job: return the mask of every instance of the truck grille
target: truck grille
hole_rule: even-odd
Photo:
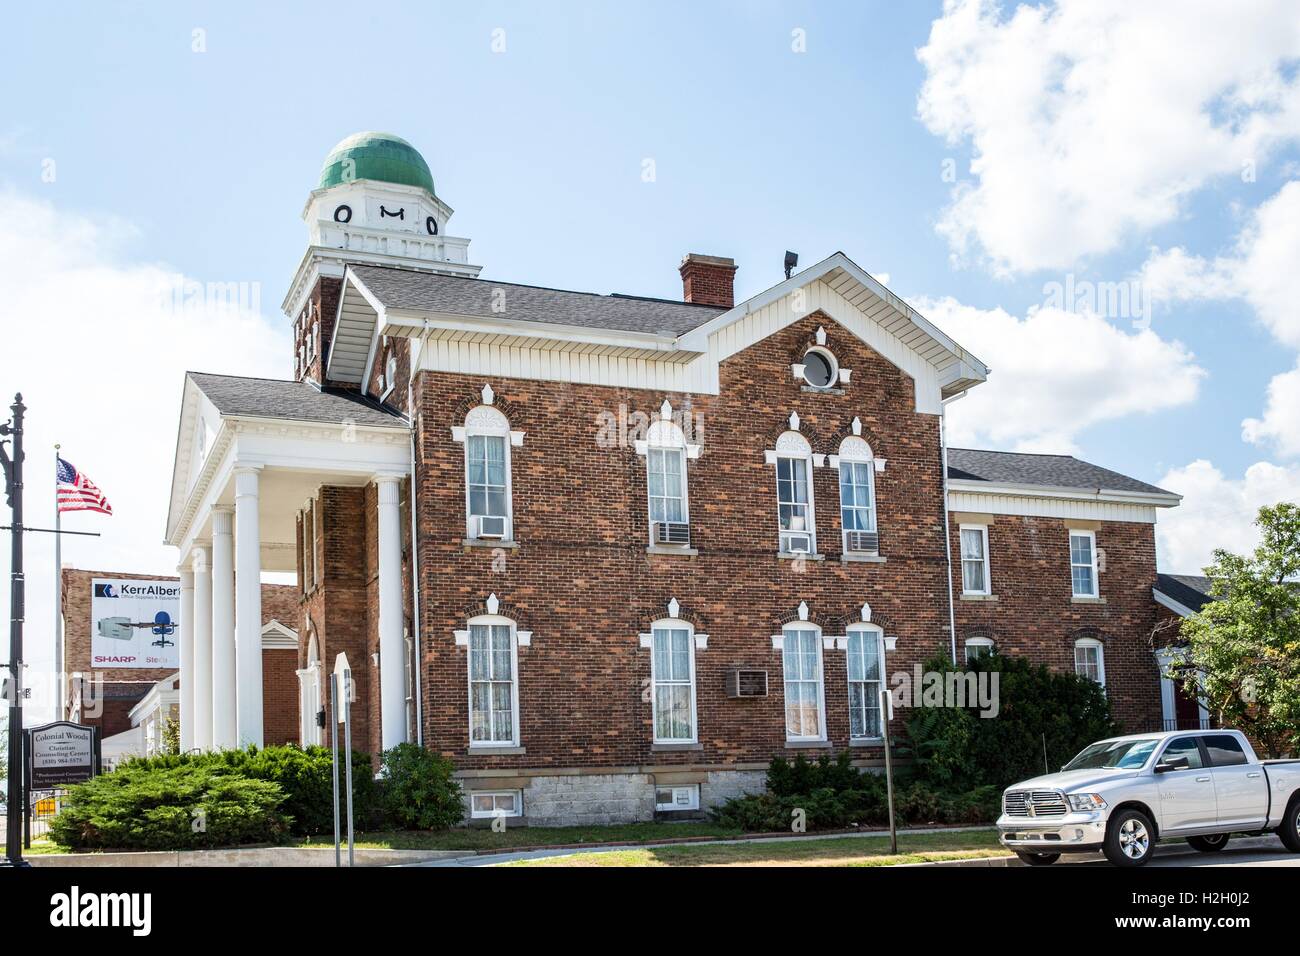
[[[1068,806],[1063,794],[1057,791],[1045,790],[1011,790],[1004,795],[1004,809],[1007,816],[1026,817],[1045,817],[1062,816],[1067,813]]]

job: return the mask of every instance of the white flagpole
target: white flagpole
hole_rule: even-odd
[[[55,596],[54,657],[56,720],[64,720],[64,699],[62,596],[61,551],[61,514],[58,497],[58,473],[60,444],[55,444],[55,556],[54,560]]]

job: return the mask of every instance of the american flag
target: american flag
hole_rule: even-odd
[[[106,498],[97,486],[82,474],[70,463],[59,457],[57,461],[57,503],[59,512],[76,511],[92,511],[112,515],[112,509]]]

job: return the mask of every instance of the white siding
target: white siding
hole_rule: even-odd
[[[953,511],[1102,521],[1152,523],[1156,522],[1156,507],[1111,502],[994,494],[983,494],[954,491],[949,493],[949,510]]]

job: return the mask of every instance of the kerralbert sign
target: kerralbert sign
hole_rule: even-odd
[[[56,722],[27,730],[29,790],[52,789],[89,780],[98,770],[94,727],[67,722]]]
[[[176,631],[179,614],[180,587],[178,581],[93,578],[92,582],[91,623],[91,668],[179,668],[179,659]]]

